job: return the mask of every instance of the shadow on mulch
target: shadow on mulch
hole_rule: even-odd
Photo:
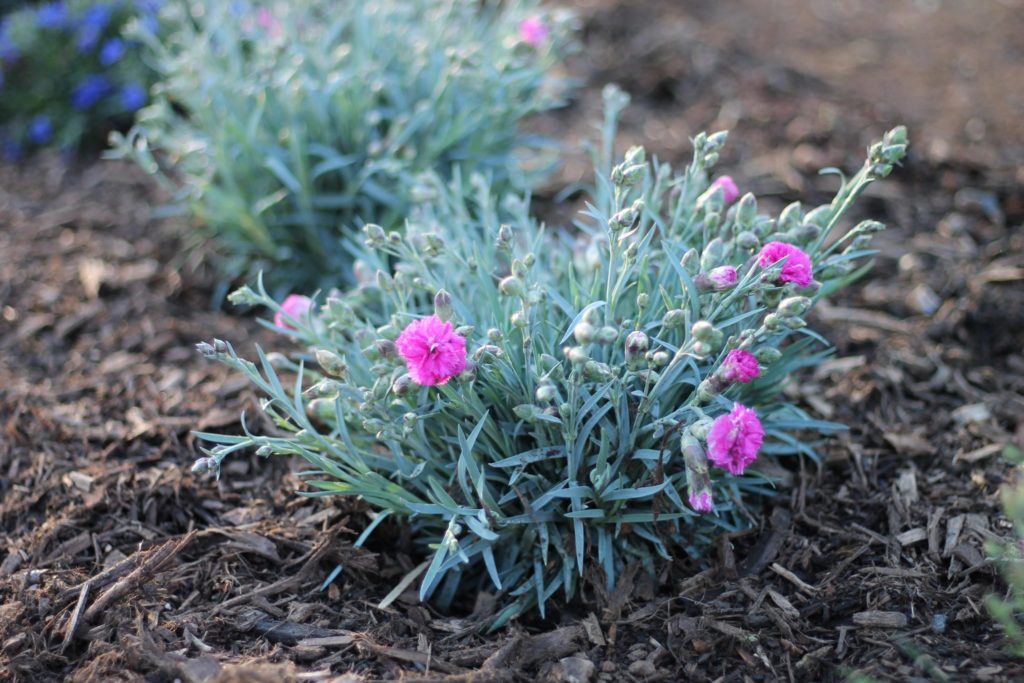
[[[679,562],[665,569],[657,586],[639,576],[615,594],[565,611],[547,623],[520,623],[491,636],[472,612],[440,616],[407,593],[385,611],[375,605],[416,562],[397,528],[392,546],[351,547],[367,517],[356,504],[294,497],[299,481],[284,462],[235,457],[218,483],[190,475],[194,429],[231,431],[257,398],[243,381],[195,353],[193,343],[215,337],[274,350],[283,343],[247,318],[208,311],[214,278],[179,249],[183,225],[155,223],[149,211],[162,200],[147,181],[126,165],[107,163],[69,170],[50,158],[0,172],[0,679],[43,681],[435,680],[440,681],[840,680],[854,670],[887,680],[1021,680],[1024,666],[1002,655],[1000,635],[983,610],[984,594],[1004,590],[983,543],[1009,533],[995,494],[1012,471],[999,457],[1004,444],[1024,442],[1024,360],[1019,343],[1024,332],[1024,198],[994,146],[964,152],[937,133],[889,181],[872,187],[860,210],[888,221],[871,278],[819,309],[817,323],[837,345],[836,357],[790,389],[812,413],[851,426],[823,448],[824,463],[797,462],[759,527],[722,539],[700,566]],[[645,2],[624,11],[613,2],[580,2],[589,50],[571,68],[588,83],[578,105],[536,124],[574,138],[597,117],[600,84],[617,78],[636,98],[624,122],[624,142],[649,141],[670,162],[686,159],[686,137],[700,127],[737,130],[723,165],[776,209],[795,197],[824,202],[834,181],[811,174],[819,166],[857,164],[856,149],[896,120],[831,82],[826,65],[804,70],[736,42],[742,34],[707,3]],[[579,172],[575,161],[564,170],[562,182]]]

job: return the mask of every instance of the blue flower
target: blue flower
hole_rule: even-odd
[[[52,139],[53,131],[53,127],[50,118],[45,114],[39,114],[33,118],[29,125],[28,136],[29,141],[37,145],[44,145]]]
[[[82,54],[92,51],[96,46],[111,17],[111,9],[106,5],[92,5],[83,14],[77,36],[77,48]]]
[[[120,97],[122,106],[126,111],[133,112],[145,105],[147,100],[147,93],[145,88],[139,84],[135,83],[130,83],[122,88]]]
[[[74,108],[80,110],[87,109],[94,105],[106,96],[111,91],[111,84],[103,75],[89,75],[74,88],[71,97],[71,103]]]
[[[37,10],[35,19],[38,27],[43,29],[62,28],[68,20],[66,7],[64,2],[52,2],[42,6]]]
[[[15,61],[20,55],[20,50],[8,34],[8,22],[5,20],[0,23],[0,59],[7,61]]]
[[[109,66],[117,62],[124,54],[126,49],[123,41],[119,38],[115,37],[108,40],[104,43],[100,51],[99,56],[100,63],[105,66]]]

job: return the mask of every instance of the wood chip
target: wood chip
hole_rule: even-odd
[[[809,585],[789,570],[776,563],[773,563],[770,568],[774,572],[794,585],[800,590],[814,594],[817,590],[814,586]]]
[[[944,548],[942,554],[943,557],[947,558],[951,556],[954,548],[956,546],[966,518],[964,514],[960,514],[949,519],[947,523]]]
[[[904,547],[926,540],[928,536],[926,529],[921,527],[918,527],[904,532],[896,536],[896,540]]]
[[[853,615],[852,620],[856,625],[871,628],[901,628],[906,626],[908,622],[906,615],[900,612],[882,611],[873,611],[867,611],[859,612]]]
[[[308,638],[300,640],[296,643],[297,646],[308,647],[330,647],[350,644],[355,641],[355,636],[350,634],[348,635],[342,635]]]
[[[792,619],[796,619],[800,616],[799,612],[787,598],[780,593],[772,589],[768,589],[767,594],[770,599],[779,607],[786,616]]]
[[[591,612],[581,623],[588,639],[593,644],[602,647],[606,646],[606,641],[596,615]]]
[[[1005,444],[989,444],[989,445],[964,453],[959,453],[953,457],[953,462],[959,462],[974,463],[1002,452],[1005,448]]]

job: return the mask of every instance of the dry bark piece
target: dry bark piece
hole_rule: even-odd
[[[871,610],[867,611],[859,612],[853,615],[852,620],[856,625],[871,628],[901,628],[906,626],[908,622],[906,615],[900,612]]]

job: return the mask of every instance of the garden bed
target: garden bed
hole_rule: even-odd
[[[733,128],[722,168],[763,197],[825,200],[836,181],[814,174],[823,165],[853,166],[864,143],[900,121],[910,127],[913,151],[904,168],[870,190],[860,210],[887,222],[873,275],[815,314],[837,344],[836,358],[791,388],[809,411],[852,427],[823,448],[825,462],[797,464],[758,527],[721,541],[704,563],[677,561],[653,584],[639,574],[612,595],[594,595],[541,621],[521,621],[495,635],[486,633],[487,595],[471,611],[442,615],[404,595],[386,610],[376,605],[417,562],[397,526],[359,550],[352,547],[366,511],[352,502],[299,498],[290,463],[242,456],[229,461],[220,483],[188,473],[197,450],[190,430],[230,431],[257,398],[242,380],[193,351],[196,341],[229,337],[239,349],[284,348],[284,339],[262,332],[253,319],[210,311],[219,294],[211,273],[180,253],[181,224],[147,219],[162,199],[140,172],[111,161],[69,168],[49,156],[0,170],[0,677],[25,680],[473,680],[816,680],[838,680],[853,672],[890,680],[1020,680],[1024,666],[1003,654],[1000,635],[983,606],[986,593],[1004,590],[983,543],[1008,532],[996,494],[1013,470],[1000,456],[1003,444],[1024,445],[1024,256],[1021,105],[1004,86],[1020,80],[1009,40],[1023,29],[1021,16],[993,2],[983,14],[964,4],[886,3],[861,3],[844,15],[825,2],[816,16],[797,2],[764,3],[578,2],[587,49],[568,68],[584,85],[578,103],[535,124],[572,144],[592,131],[605,81],[616,80],[635,96],[624,120],[624,142],[642,142],[667,161],[684,161],[696,130]],[[571,160],[538,204],[545,214],[565,213],[548,200],[585,167]],[[953,34],[994,31],[953,56]]]

